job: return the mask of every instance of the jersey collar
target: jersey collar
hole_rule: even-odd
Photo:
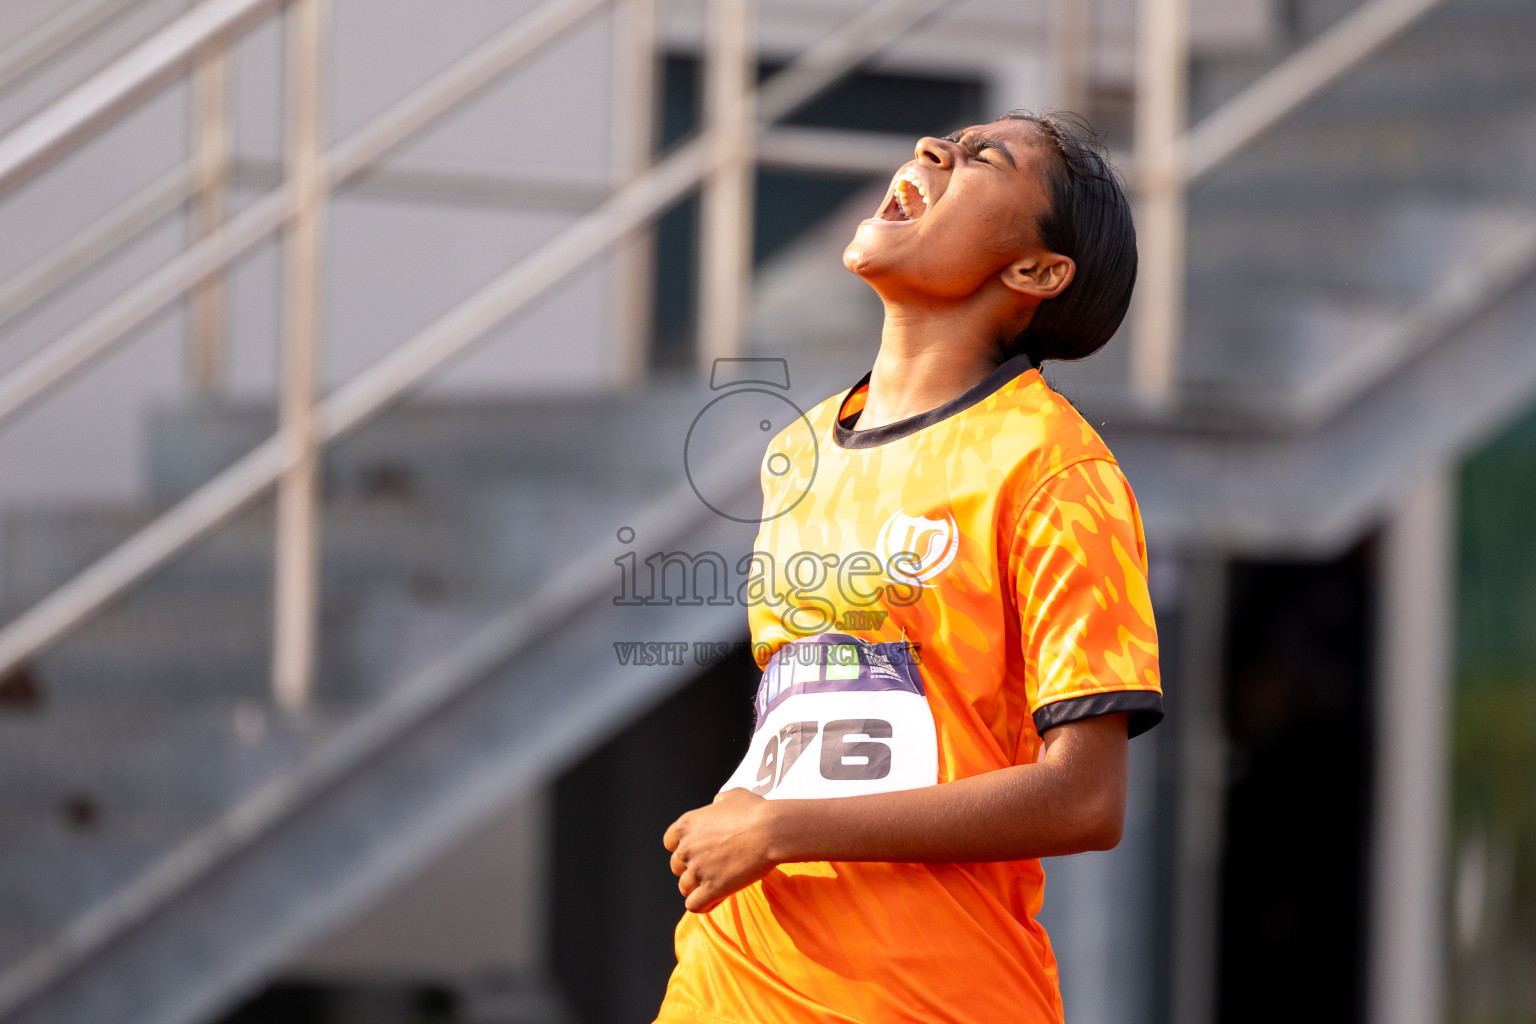
[[[863,407],[863,396],[871,376],[868,372],[848,391],[840,402],[833,427],[833,439],[838,446],[845,449],[872,448],[903,438],[970,408],[1035,366],[1028,354],[1020,354],[1007,360],[980,381],[955,398],[932,410],[868,430],[855,430],[854,426]]]

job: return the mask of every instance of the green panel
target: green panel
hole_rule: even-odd
[[[1459,1024],[1529,1024],[1536,1021],[1536,859],[1536,416],[1534,412],[1466,462],[1461,481],[1456,710],[1454,724],[1454,827],[1450,878],[1451,1018]]]
[[[1462,477],[1461,581],[1459,607],[1459,666],[1464,676],[1536,679],[1536,416],[1532,414],[1467,462]]]

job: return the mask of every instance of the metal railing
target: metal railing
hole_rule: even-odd
[[[649,248],[635,233],[696,186],[704,191],[700,350],[703,360],[740,351],[749,274],[751,171],[757,160],[785,165],[837,162],[864,170],[900,156],[888,139],[866,137],[831,152],[819,130],[768,127],[935,12],[943,0],[879,0],[756,89],[749,0],[712,0],[706,59],[706,119],[701,132],[652,165],[649,152],[655,96],[656,0],[618,0],[616,103],[624,109],[612,172],[617,188],[527,258],[327,397],[317,401],[319,251],[329,193],[374,171],[386,154],[609,5],[611,0],[548,0],[327,151],[320,116],[327,0],[205,0],[0,140],[0,196],[6,195],[174,79],[193,73],[197,108],[193,156],[0,288],[0,324],[189,200],[195,201],[190,243],[184,251],[0,379],[1,426],[190,292],[193,312],[192,380],[203,391],[217,388],[223,333],[222,275],[233,262],[284,227],[284,313],[281,418],[279,432],[0,630],[0,677],[33,658],[120,594],[201,539],[276,484],[279,490],[273,684],[282,706],[303,708],[312,692],[318,579],[316,472],[319,449],[383,410],[505,320],[604,252],[616,253],[620,319],[618,362],[626,381],[643,371]],[[1183,128],[1186,33],[1182,0],[1143,0],[1135,182],[1139,191],[1142,270],[1132,344],[1132,390],[1150,404],[1166,404],[1175,391],[1183,281],[1183,198],[1187,186],[1400,33],[1439,0],[1373,0],[1186,133]],[[225,192],[239,167],[229,148],[226,50],[242,32],[283,9],[289,16],[289,144],[280,184],[234,217],[224,221]],[[1082,42],[1081,24],[1060,35]]]
[[[273,665],[275,694],[286,708],[304,707],[312,690],[317,551],[314,482],[317,449],[375,416],[504,320],[637,230],[701,183],[718,219],[715,245],[746,254],[749,225],[737,209],[753,143],[765,129],[941,7],[943,0],[882,0],[829,35],[756,90],[740,68],[751,58],[750,19],[744,0],[714,0],[715,50],[730,49],[734,73],[713,57],[711,116],[701,132],[627,183],[516,266],[323,400],[315,403],[317,249],[326,192],[363,173],[404,140],[606,6],[605,0],[550,0],[322,155],[317,117],[325,0],[207,0],[0,141],[0,196],[41,171],[119,115],[277,9],[290,8],[290,146],[284,183],[217,228],[197,227],[200,239],[133,288],[0,379],[0,424],[106,353],[133,330],[215,275],[280,227],[286,226],[283,419],[276,434],[0,630],[0,676],[24,664],[127,589],[242,510],[274,484],[279,486],[277,607]],[[89,232],[115,239],[153,218],[174,191],[193,192],[228,175],[195,161],[129,201]],[[716,302],[710,346],[720,353],[738,349],[746,286],[719,279],[716,286],[733,299]],[[49,258],[50,270],[77,266],[87,259],[81,233]],[[13,292],[12,306],[43,291],[55,275]],[[222,105],[205,103],[209,116],[223,116]]]
[[[1138,228],[1140,266],[1130,354],[1132,390],[1147,407],[1166,408],[1175,398],[1182,332],[1185,258],[1185,198],[1188,187],[1398,37],[1443,0],[1369,0],[1316,39],[1312,40],[1192,128],[1186,128],[1188,52],[1188,0],[1140,0],[1139,17],[1134,182],[1139,195]]]
[[[0,90],[6,89],[28,77],[109,24],[135,4],[139,0],[84,0],[60,11],[0,51]]]

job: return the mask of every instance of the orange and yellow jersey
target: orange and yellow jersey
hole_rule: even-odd
[[[763,680],[757,698],[757,725],[745,760],[723,789],[742,785],[769,798],[841,796],[938,784],[1038,759],[1044,731],[1084,717],[1125,712],[1133,736],[1162,718],[1155,629],[1147,585],[1143,533],[1133,495],[1110,452],[1087,422],[1019,356],[946,405],[914,418],[862,431],[855,429],[869,380],[819,405],[774,440],[763,463],[764,515],[744,591]],[[705,914],[685,914],[676,931],[677,960],[658,1022],[1045,1024],[1063,1019],[1054,955],[1038,921],[1044,877],[1038,860],[963,864],[852,862],[785,863]]]

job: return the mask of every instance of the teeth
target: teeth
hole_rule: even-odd
[[[903,173],[896,178],[894,195],[901,212],[906,219],[913,219],[913,208],[916,204],[919,208],[918,217],[927,212],[928,198],[926,187],[922,180],[912,173]],[[920,202],[914,202],[911,194],[914,190],[920,198]]]

